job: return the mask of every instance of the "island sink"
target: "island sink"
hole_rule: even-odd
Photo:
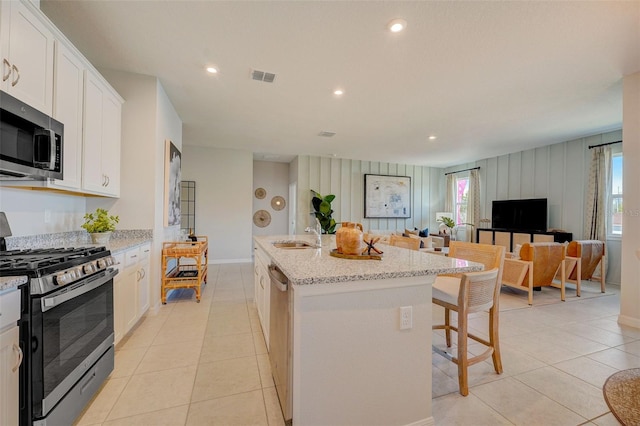
[[[306,242],[294,241],[288,241],[286,242],[274,242],[273,245],[275,248],[288,249],[299,249],[314,248],[316,247]]]

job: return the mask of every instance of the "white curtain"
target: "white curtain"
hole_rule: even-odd
[[[456,182],[455,176],[454,174],[446,175],[446,188],[445,207],[445,211],[448,212],[454,213],[455,207],[455,198],[456,190],[455,186]],[[455,213],[454,216],[455,219]]]
[[[592,148],[592,155],[588,187],[588,192],[585,209],[586,215],[585,219],[584,234],[584,239],[594,239],[606,241],[607,229],[607,212],[610,207],[609,193],[611,186],[611,146],[601,146]]]
[[[475,169],[470,171],[469,185],[467,205],[467,223],[468,223],[474,226],[470,227],[471,236],[470,241],[475,242],[475,230],[479,224],[480,216],[480,193],[479,174],[477,169]]]

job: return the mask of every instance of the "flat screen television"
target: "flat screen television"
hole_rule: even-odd
[[[527,231],[547,231],[547,198],[540,198],[537,199],[499,200],[493,201],[492,210],[492,228]]]

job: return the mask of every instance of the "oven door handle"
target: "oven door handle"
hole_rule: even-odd
[[[90,277],[87,283],[67,292],[58,295],[47,297],[41,299],[41,308],[43,313],[71,299],[79,296],[103,285],[117,275],[118,270],[114,268],[110,268],[103,272],[106,274],[95,277]]]

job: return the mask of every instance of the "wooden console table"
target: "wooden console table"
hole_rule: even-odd
[[[164,242],[162,252],[162,268],[163,274],[161,292],[161,302],[166,305],[166,297],[169,290],[181,288],[190,288],[194,289],[197,302],[200,302],[202,285],[206,283],[208,266],[208,238],[205,236],[197,236],[197,241],[168,242]],[[172,259],[176,262],[170,266],[168,265]]]

